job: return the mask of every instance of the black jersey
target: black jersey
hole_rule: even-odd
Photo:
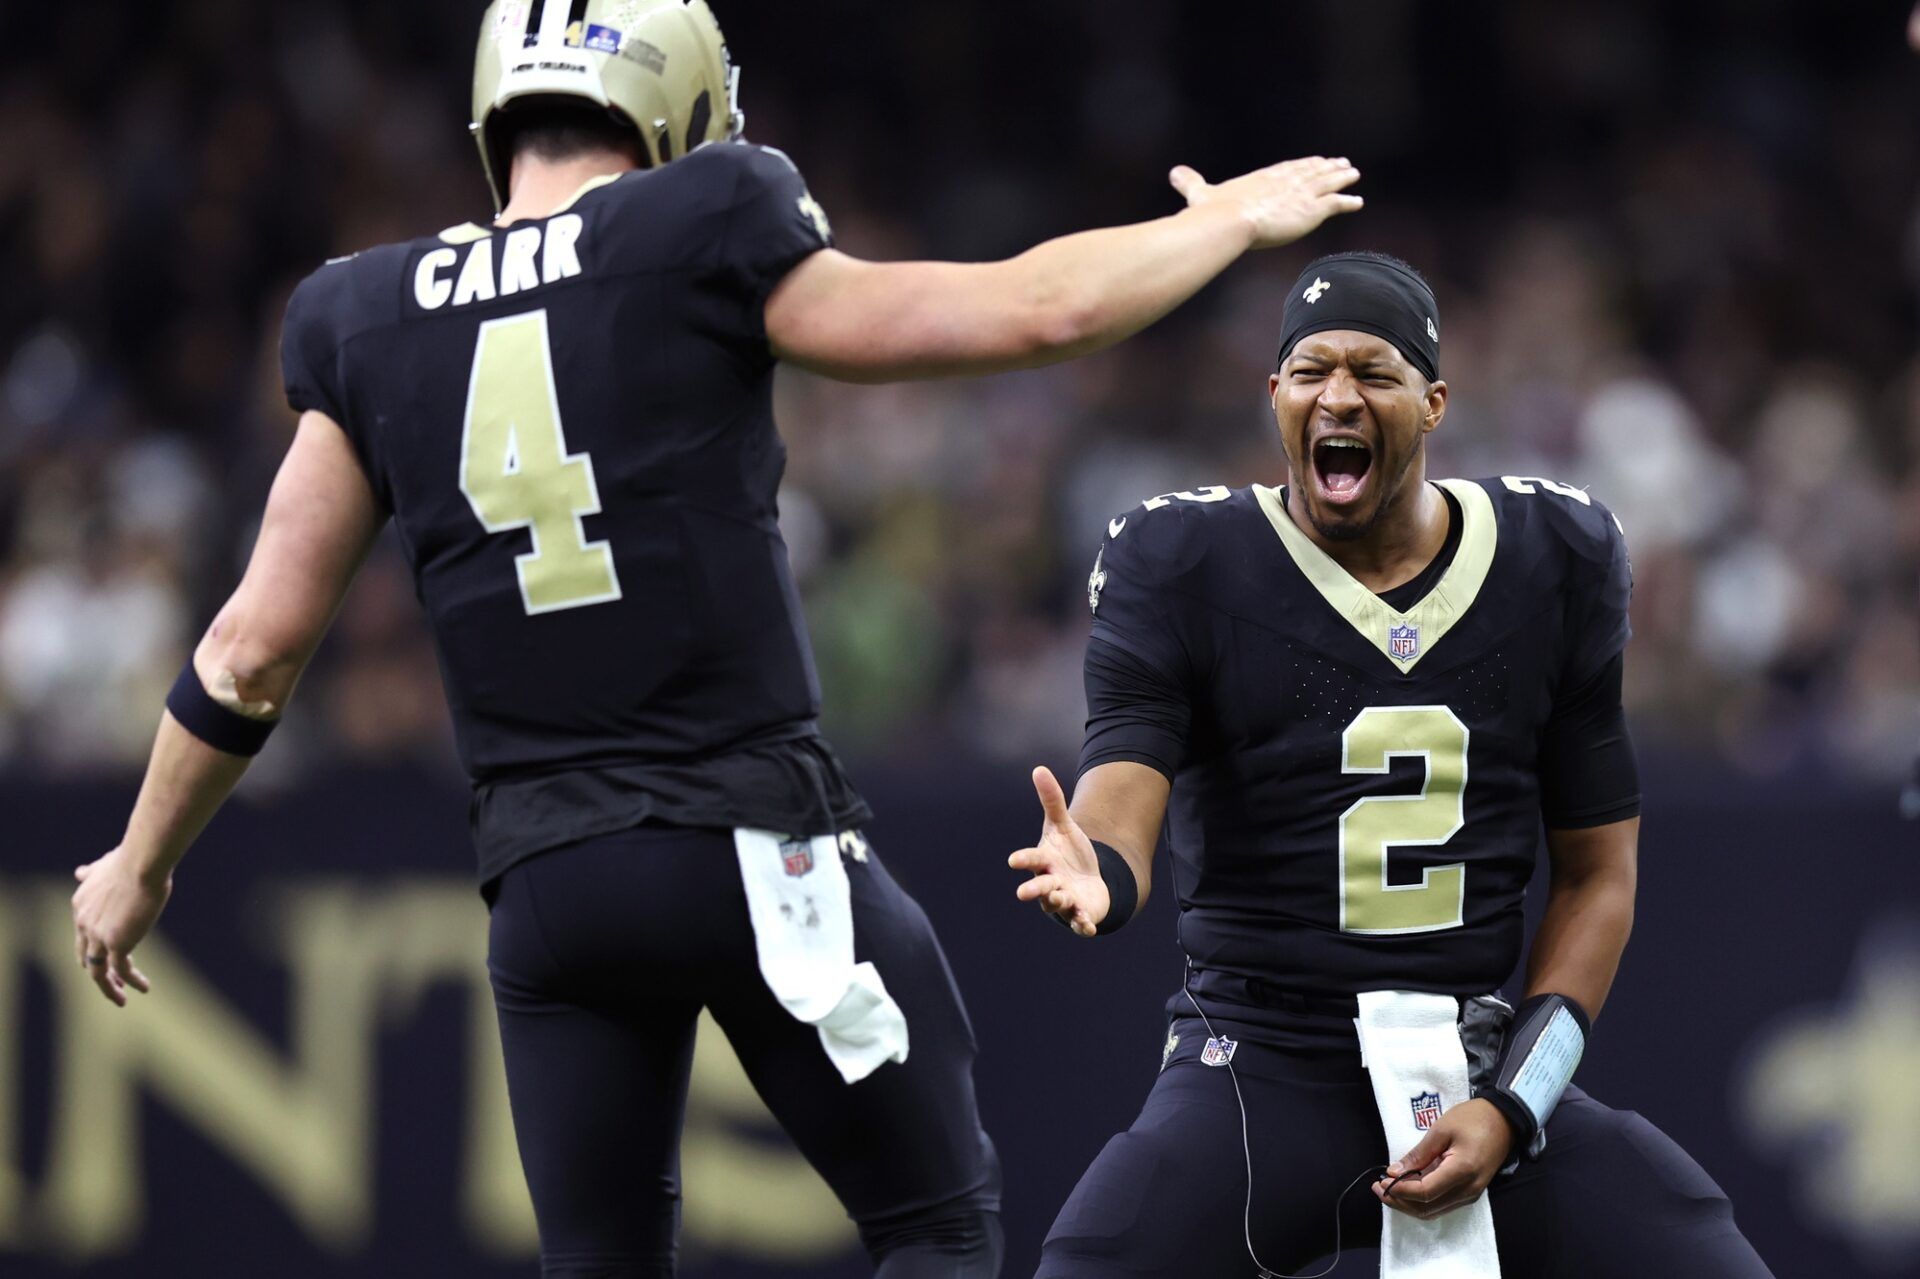
[[[436,642],[462,762],[477,786],[475,826],[486,876],[530,852],[653,817],[704,825],[753,825],[800,833],[862,820],[866,811],[817,737],[818,684],[775,507],[786,455],[770,411],[774,361],[762,323],[765,298],[793,266],[830,242],[825,218],[782,153],[746,144],[712,144],[666,166],[592,182],[560,213],[494,230],[471,225],[329,263],[302,283],[289,304],[282,350],[288,398],[296,410],[321,409],[345,429],[378,497],[392,513]]]
[[[1311,993],[1406,989],[1465,995],[1494,989],[1512,970],[1522,938],[1522,904],[1542,826],[1543,735],[1568,699],[1611,678],[1617,708],[1619,656],[1627,641],[1630,568],[1618,522],[1583,491],[1545,481],[1508,477],[1484,482],[1443,481],[1462,522],[1457,547],[1424,594],[1403,612],[1356,582],[1294,525],[1277,490],[1215,488],[1157,498],[1111,522],[1088,589],[1095,617],[1089,648],[1090,725],[1081,770],[1119,758],[1152,764],[1174,780],[1167,824],[1183,947],[1197,968]],[[1626,777],[1627,792],[1591,797],[1567,827],[1622,819],[1638,812],[1637,779]]]

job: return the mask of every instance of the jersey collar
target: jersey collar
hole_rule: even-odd
[[[1491,500],[1481,485],[1451,478],[1436,482],[1459,500],[1463,522],[1461,541],[1454,559],[1428,593],[1407,613],[1395,609],[1359,582],[1315,544],[1290,518],[1276,489],[1253,485],[1257,500],[1297,567],[1329,605],[1404,675],[1469,611],[1490,570],[1497,544],[1497,525]]]
[[[484,227],[476,223],[470,222],[447,228],[439,233],[439,238],[448,243],[458,245],[466,244],[490,236],[497,230],[510,229],[503,227]],[[545,217],[555,216],[572,208],[579,200],[592,191],[618,180],[626,171],[619,173],[601,174],[587,180],[571,195]],[[524,219],[531,222],[537,219]]]

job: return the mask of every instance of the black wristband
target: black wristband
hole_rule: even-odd
[[[189,733],[215,749],[233,755],[251,757],[258,753],[278,721],[260,720],[242,715],[215,701],[205,689],[190,657],[166,699],[166,708]]]
[[[1537,1160],[1545,1146],[1545,1127],[1579,1062],[1591,1033],[1591,1020],[1577,1002],[1558,994],[1541,994],[1524,1001],[1512,1016],[1490,1086],[1478,1093],[1498,1108],[1517,1132],[1513,1155]]]
[[[1096,935],[1107,935],[1123,927],[1132,917],[1138,905],[1138,886],[1132,868],[1118,851],[1101,841],[1093,840],[1092,844],[1098,860],[1101,876],[1109,892],[1110,902],[1108,911],[1096,929]]]

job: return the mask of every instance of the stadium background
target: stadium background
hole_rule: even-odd
[[[1049,234],[1170,211],[1165,169],[1183,161],[1214,177],[1313,150],[1356,159],[1370,207],[1302,246],[1246,260],[1186,310],[1121,351],[1060,369],[984,381],[861,390],[783,373],[779,414],[793,454],[782,506],[828,690],[827,726],[880,812],[875,843],[941,928],[976,1019],[983,1104],[1008,1166],[1009,1274],[1021,1273],[1077,1171],[1130,1116],[1157,1065],[1159,1004],[1178,974],[1165,897],[1125,936],[1082,948],[1015,908],[1001,858],[1033,828],[1027,764],[1070,765],[1077,739],[1085,572],[1105,517],[1157,491],[1281,478],[1262,395],[1284,284],[1313,251],[1381,247],[1420,264],[1440,292],[1453,407],[1434,449],[1440,474],[1540,474],[1593,487],[1623,518],[1637,570],[1628,698],[1646,769],[1648,819],[1639,928],[1583,1082],[1674,1132],[1733,1194],[1742,1222],[1781,1275],[1920,1274],[1920,1199],[1906,1170],[1920,1135],[1920,874],[1898,796],[1920,735],[1920,79],[1894,5],[1775,0],[1253,4],[1062,0],[954,5],[722,0],[754,139],[787,148],[856,255],[999,257]],[[285,293],[324,257],[478,216],[487,199],[464,127],[475,2],[194,3],[0,8],[0,1086],[0,1273],[11,1275],[528,1275],[531,1237],[500,1101],[479,957],[484,942],[437,675],[403,566],[388,546],[370,561],[271,749],[192,859],[148,959],[155,996],[118,1016],[73,972],[64,907],[70,867],[115,841],[166,684],[236,573],[290,426],[274,360]],[[839,1211],[771,1133],[717,1036],[704,1047],[686,1148],[688,1275],[862,1274]]]

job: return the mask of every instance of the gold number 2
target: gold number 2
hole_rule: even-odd
[[[1343,733],[1342,772],[1348,774],[1387,774],[1393,757],[1422,757],[1426,771],[1418,795],[1362,797],[1343,812],[1339,827],[1341,931],[1377,935],[1430,932],[1463,925],[1465,874],[1464,862],[1425,868],[1418,883],[1388,883],[1388,855],[1391,847],[1443,845],[1464,826],[1464,793],[1467,777],[1469,730],[1448,707],[1442,706],[1366,707]]]
[[[608,542],[587,542],[581,518],[601,511],[592,461],[586,453],[568,454],[560,420],[545,309],[483,322],[477,339],[462,437],[460,488],[484,529],[491,534],[528,529],[532,547],[514,562],[526,612],[531,615],[619,600],[621,590]]]

